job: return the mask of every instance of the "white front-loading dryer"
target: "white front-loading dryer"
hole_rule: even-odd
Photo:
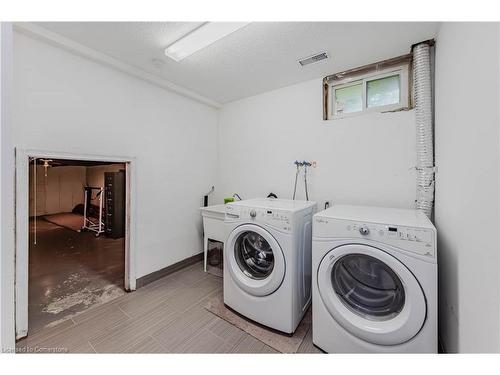
[[[311,246],[312,216],[315,211],[316,204],[312,202],[275,199],[253,199],[226,204],[225,222],[227,237],[224,250],[224,303],[235,311],[248,318],[271,328],[287,333],[293,333],[311,303]]]
[[[437,352],[437,284],[436,233],[433,225],[421,211],[350,206],[335,206],[313,216],[313,343],[325,351],[333,353],[386,352],[398,353]]]

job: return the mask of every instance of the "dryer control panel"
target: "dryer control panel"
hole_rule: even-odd
[[[313,237],[320,238],[330,238],[334,237],[339,238],[352,238],[367,239],[385,243],[399,248],[406,251],[432,258],[436,256],[435,250],[436,244],[435,230],[427,228],[408,227],[390,224],[380,224],[368,223],[319,217],[314,217]]]
[[[250,223],[254,222],[260,224],[265,224],[287,232],[291,231],[291,220],[292,214],[286,211],[273,209],[269,209],[246,207],[242,207],[227,205],[226,208],[226,220],[232,220],[239,219],[239,220]]]

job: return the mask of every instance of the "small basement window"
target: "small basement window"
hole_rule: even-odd
[[[324,119],[339,119],[367,113],[393,111],[410,108],[410,89],[409,80],[410,60],[406,55],[402,57],[375,64],[366,66],[324,78]],[[390,66],[379,69],[385,64]]]

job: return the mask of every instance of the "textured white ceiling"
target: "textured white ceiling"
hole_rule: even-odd
[[[259,22],[253,23],[204,49],[179,62],[175,62],[164,55],[164,48],[201,24],[190,22],[122,22],[60,22],[56,23],[36,23],[40,26],[148,72],[156,75],[220,103],[224,103],[311,79],[318,78],[340,71],[404,54],[409,52],[411,44],[435,37],[439,23],[411,22],[407,23],[329,22]],[[328,51],[330,59],[303,67],[298,64],[297,59],[322,51]]]

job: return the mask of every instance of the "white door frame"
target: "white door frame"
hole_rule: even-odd
[[[132,157],[119,157],[115,156],[71,153],[43,150],[20,149],[16,148],[16,195],[15,199],[16,205],[16,221],[15,228],[16,236],[15,279],[15,307],[16,335],[17,339],[27,336],[28,332],[28,291],[29,273],[28,269],[29,245],[29,158],[60,159],[78,160],[101,161],[113,163],[124,163],[126,167],[126,217],[125,240],[125,289],[131,291],[136,290],[136,225],[135,221],[136,215],[136,159]]]

